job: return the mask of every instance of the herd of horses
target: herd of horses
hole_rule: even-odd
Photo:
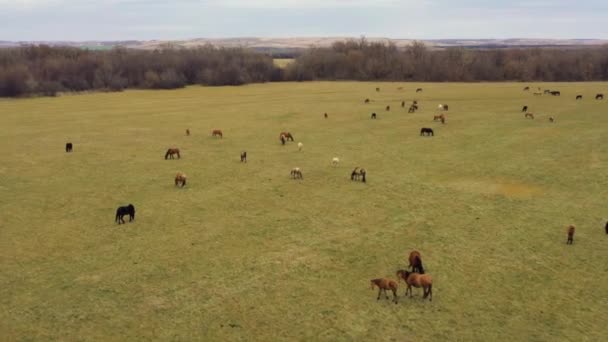
[[[536,96],[539,96],[545,94],[549,94],[553,96],[561,96],[561,92],[553,90],[547,89],[540,93],[541,88],[538,87],[539,92],[532,93]],[[522,112],[525,113],[523,118],[535,119],[534,113],[528,112],[528,106],[524,105],[522,108]],[[603,100],[605,95],[599,92],[595,97],[596,100]],[[577,94],[574,100],[583,100],[583,95]],[[548,119],[550,123],[555,123],[555,118],[551,115]],[[529,91],[531,87],[527,86],[522,90]]]
[[[422,265],[422,261],[420,253],[417,251],[412,251],[408,258],[410,271],[401,269],[396,271],[397,281],[387,278],[378,278],[370,280],[370,284],[372,291],[376,286],[378,289],[377,301],[381,298],[381,294],[384,293],[386,299],[389,299],[387,292],[389,289],[393,295],[393,301],[396,305],[398,302],[398,287],[400,282],[404,281],[407,287],[404,296],[410,295],[410,299],[413,295],[413,288],[422,288],[423,292],[423,299],[429,298],[429,301],[432,301],[432,291],[433,281],[432,276],[426,274]]]

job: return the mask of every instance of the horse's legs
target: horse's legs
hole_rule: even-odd
[[[377,300],[379,300],[381,295],[382,290],[380,287],[379,290]]]
[[[399,303],[398,302],[397,290],[396,289],[392,289],[394,300],[395,304]]]
[[[387,289],[384,289],[384,293],[387,300],[389,299],[387,292]]]

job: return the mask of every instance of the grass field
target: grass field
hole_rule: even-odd
[[[596,92],[608,93],[608,83],[540,84],[562,92],[562,97],[535,97],[522,91],[523,84],[419,84],[326,82],[292,84],[288,83],[213,88],[195,87],[172,91],[136,91],[0,101],[0,144],[4,153],[0,171],[0,335],[4,341],[262,340],[501,341],[600,341],[608,337],[608,237],[604,231],[608,185],[608,101],[593,101]],[[394,306],[369,288],[369,279],[394,276],[396,270],[405,267],[408,252],[417,248],[435,282],[433,302],[422,301],[420,289]],[[137,208],[136,222],[119,226],[113,222],[116,207],[129,203]],[[366,167],[368,184],[351,182],[348,175],[354,166]],[[431,121],[439,102],[450,106],[446,125]],[[399,102],[418,98],[421,111],[408,115]],[[164,151],[174,145],[182,150],[182,159],[164,161]],[[186,188],[175,188],[172,179],[178,170],[190,177]],[[280,146],[278,135],[283,129],[294,133],[296,143]],[[577,225],[574,245],[566,246],[566,225]],[[298,165],[304,172],[304,181],[290,180],[289,171]],[[434,138],[419,137],[420,127],[435,128]],[[526,103],[537,119],[524,119],[520,109]],[[214,139],[209,135],[214,128],[223,129],[224,139]],[[246,149],[250,162],[241,165],[238,153]],[[74,143],[74,153],[63,152],[66,140]],[[330,166],[333,156],[342,158],[339,167]],[[578,92],[586,96],[582,102],[573,100]],[[372,111],[378,112],[378,120],[368,119]],[[296,142],[305,144],[302,153],[297,151]],[[423,93],[412,92],[421,85]]]

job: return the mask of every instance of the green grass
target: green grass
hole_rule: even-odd
[[[8,341],[258,340],[531,341],[600,341],[608,337],[608,237],[604,232],[608,186],[608,102],[591,99],[598,92],[608,93],[607,83],[541,84],[545,88],[562,90],[562,97],[536,97],[522,91],[523,84],[419,84],[328,82],[320,83],[288,83],[214,88],[194,87],[173,91],[136,91],[0,101],[0,143],[3,153],[0,175],[0,337]],[[377,301],[369,279],[394,276],[396,270],[405,267],[408,252],[418,249],[435,282],[433,302],[422,301],[420,291],[394,305],[385,300]],[[113,222],[116,207],[129,203],[137,207],[137,222],[119,226]],[[431,121],[439,102],[451,106],[446,125]],[[368,170],[368,184],[351,182],[348,174],[357,165]],[[282,147],[277,136],[286,129],[305,145],[301,153],[294,142]],[[419,99],[421,111],[408,115],[399,101]],[[164,151],[174,145],[182,150],[182,160],[164,161]],[[180,170],[190,177],[185,189],[174,188],[173,177]],[[567,224],[578,225],[574,246],[565,246]],[[305,180],[290,180],[289,169],[300,166]],[[525,120],[519,109],[526,103],[538,118]],[[434,127],[435,138],[419,137],[420,127]],[[216,128],[223,129],[224,139],[212,139],[209,133]],[[250,162],[241,165],[238,153],[246,149]],[[66,140],[75,143],[72,155],[63,151]],[[339,167],[330,166],[333,156],[342,158]],[[573,100],[578,92],[586,96],[582,102]],[[376,121],[368,119],[372,111],[379,113]],[[554,125],[547,121],[549,114],[558,120]],[[412,92],[421,85],[423,93]]]

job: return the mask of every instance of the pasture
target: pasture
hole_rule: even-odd
[[[498,341],[600,341],[608,335],[608,236],[604,231],[608,210],[608,101],[594,101],[595,93],[608,93],[607,83],[528,84],[561,91],[561,96],[536,96],[521,89],[527,84],[460,84],[313,82],[157,91],[133,91],[0,101],[0,145],[4,154],[0,170],[0,336],[7,341],[203,340],[207,341],[286,340]],[[422,300],[422,290],[414,289],[413,299],[403,297],[406,287],[401,281],[397,306],[370,289],[370,279],[385,277],[397,280],[395,271],[406,268],[408,253],[420,250],[427,273],[433,276],[433,301]],[[130,202],[137,208],[136,220],[120,226],[114,222],[115,209]],[[349,180],[355,166],[367,169],[367,183]],[[438,104],[449,104],[445,124],[433,120]],[[189,175],[186,187],[173,184],[177,171]],[[182,158],[164,160],[165,150],[178,147]],[[281,146],[279,132],[290,131],[296,140]],[[569,224],[577,226],[573,245],[566,245]],[[433,128],[434,137],[420,137],[420,127]],[[302,169],[303,179],[291,180],[290,169]],[[419,101],[419,111],[406,113],[413,98]],[[222,129],[223,139],[211,137],[213,129]],[[536,118],[524,119],[523,104]],[[73,153],[64,152],[67,141],[73,142]],[[240,163],[240,152],[247,151],[247,163]]]

